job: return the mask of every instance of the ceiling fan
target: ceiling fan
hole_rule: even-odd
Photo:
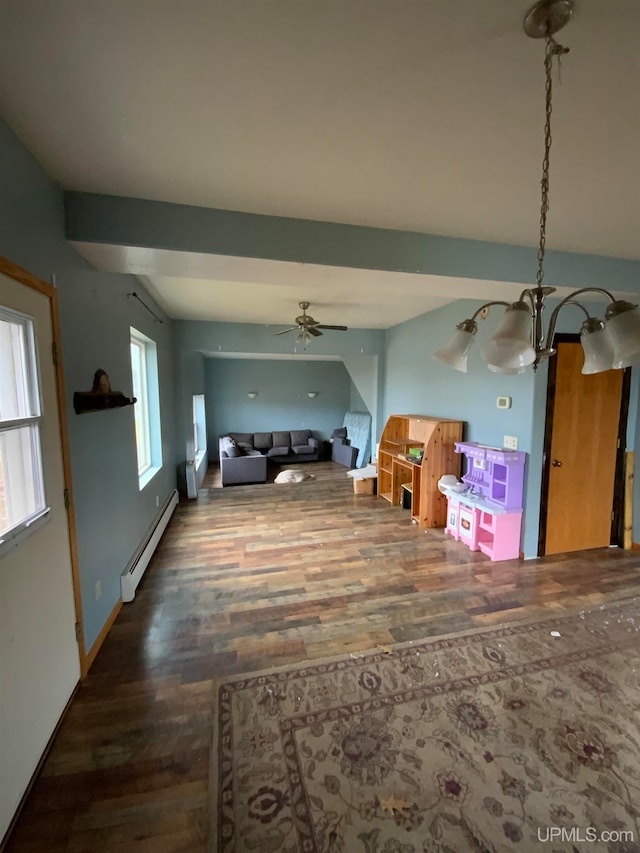
[[[317,337],[323,335],[322,329],[345,331],[349,328],[342,325],[333,325],[321,324],[308,314],[306,312],[310,305],[309,301],[299,302],[299,306],[302,310],[302,314],[295,318],[295,326],[276,333],[278,336],[293,331],[298,331],[298,335],[296,342],[302,343],[306,345],[310,341],[312,336]]]

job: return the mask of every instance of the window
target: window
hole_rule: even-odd
[[[204,456],[207,449],[206,432],[205,405],[205,399],[204,395],[193,395],[193,426],[194,448],[194,455],[196,467],[198,467]]]
[[[134,406],[139,488],[142,489],[162,466],[162,457],[157,358],[157,348],[155,342],[132,327],[130,327],[130,345],[133,388],[133,393],[137,400]]]
[[[36,520],[48,512],[45,501],[40,443],[41,413],[33,319],[0,306],[0,544],[13,538],[26,529]]]

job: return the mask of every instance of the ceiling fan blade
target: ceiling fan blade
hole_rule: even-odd
[[[341,325],[335,325],[317,324],[316,328],[324,329],[337,330],[345,331],[348,330],[348,327]]]
[[[288,329],[286,329],[280,332],[276,333],[276,336],[284,334],[292,331],[296,331],[299,327],[295,326]]]
[[[313,336],[322,336],[323,332],[319,331],[317,326],[313,326],[311,327],[307,327],[306,331]]]

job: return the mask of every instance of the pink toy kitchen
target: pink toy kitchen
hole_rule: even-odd
[[[520,556],[520,542],[523,508],[524,476],[526,453],[491,447],[473,442],[455,442],[455,451],[466,456],[466,472],[462,477],[462,483],[443,489],[447,497],[448,505],[446,532],[467,546],[473,551],[481,551],[493,561],[516,559]]]

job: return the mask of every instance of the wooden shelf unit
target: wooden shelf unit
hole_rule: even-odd
[[[378,496],[396,506],[402,506],[402,486],[410,487],[412,494],[412,518],[422,527],[445,527],[447,519],[447,501],[437,488],[440,477],[445,474],[460,476],[461,457],[455,451],[455,443],[462,440],[463,421],[437,418],[431,416],[406,414],[389,416],[381,436],[378,452]],[[423,448],[422,462],[413,462],[405,457],[410,448]]]

